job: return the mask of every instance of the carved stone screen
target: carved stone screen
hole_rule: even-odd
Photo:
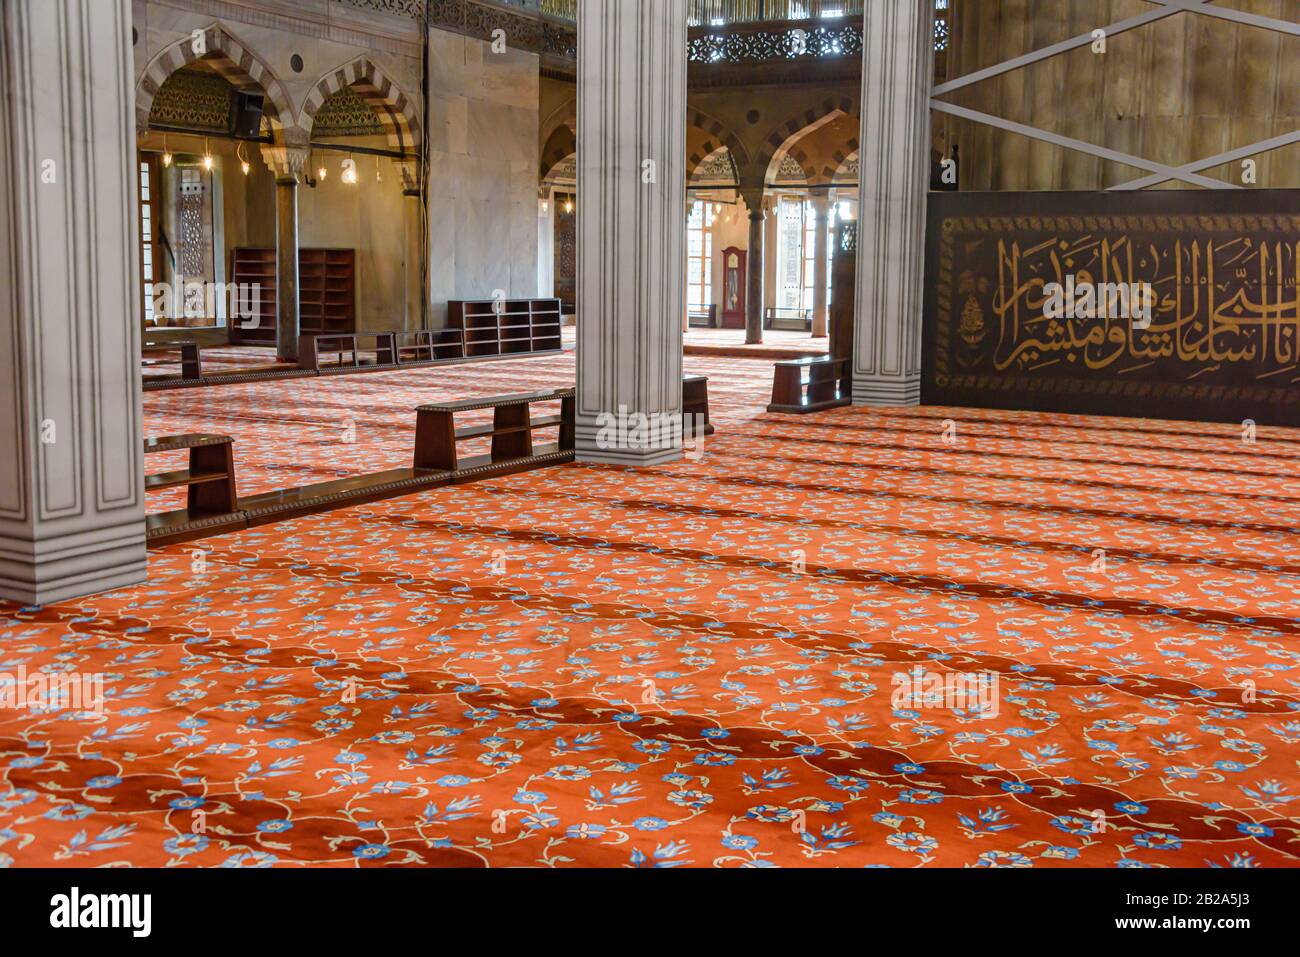
[[[1300,425],[1300,191],[1172,191],[1112,193],[931,193],[927,257],[924,401],[928,404],[1026,409],[1215,421]]]

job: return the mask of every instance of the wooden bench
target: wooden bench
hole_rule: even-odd
[[[717,304],[713,304],[706,306],[693,306],[688,311],[688,327],[693,328],[719,328],[719,310]]]
[[[848,359],[820,356],[776,361],[772,399],[766,411],[777,413],[809,413],[849,405],[851,401]]]
[[[187,505],[185,509],[148,516],[147,531],[150,544],[173,543],[243,526],[243,517],[239,512],[233,453],[233,440],[230,436],[199,433],[145,439],[144,455],[183,450],[189,451],[188,469],[145,475],[145,492],[180,487],[187,487]]]
[[[305,334],[299,336],[299,368],[325,374],[333,372],[351,371],[366,367],[374,368],[395,366],[397,362],[397,352],[394,333],[347,333],[343,334]],[[360,345],[362,339],[372,339],[376,342],[374,350],[363,350]],[[321,356],[338,355],[337,363],[321,366]],[[367,352],[374,352],[374,361],[369,360],[363,355]]]
[[[484,399],[474,399],[421,406],[418,410],[414,469],[451,472],[453,482],[464,482],[490,475],[509,474],[573,459],[575,446],[576,393],[574,389],[559,389]],[[456,447],[460,441],[488,437],[492,440],[490,454],[461,458]],[[492,424],[456,427],[455,418],[459,413],[493,409]],[[557,443],[538,446],[533,443],[533,431],[559,427]],[[534,403],[561,402],[560,415],[534,417],[531,410]]]
[[[804,331],[810,332],[812,328],[813,311],[809,309],[801,309],[778,307],[767,307],[763,328],[773,330]]]
[[[441,360],[460,359],[464,357],[463,334],[461,330],[445,329],[440,332],[428,331],[418,331],[393,333],[395,363],[400,365],[431,363]]]
[[[201,381],[202,375],[200,348],[197,342],[187,341],[166,342],[145,342],[142,347],[142,367],[147,368],[175,364],[179,361],[181,368],[181,378],[186,381]],[[179,351],[180,359],[173,358],[171,354]],[[150,356],[164,356],[164,358],[143,358]]]
[[[708,378],[704,376],[695,375],[683,377],[683,390],[682,411],[684,416],[693,415],[702,417],[704,424],[704,434],[709,437],[715,433],[715,429],[710,420],[708,389]]]

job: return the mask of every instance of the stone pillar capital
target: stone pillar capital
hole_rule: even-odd
[[[739,186],[737,192],[751,213],[756,210],[760,210],[764,207],[765,188],[762,184],[754,185]]]
[[[275,143],[262,146],[262,157],[267,166],[276,174],[277,178],[290,177],[300,178],[306,169],[310,154],[310,143],[306,132],[296,128],[282,130]]]

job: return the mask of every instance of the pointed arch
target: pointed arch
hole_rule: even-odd
[[[748,150],[737,136],[721,122],[694,108],[688,108],[688,126],[703,133],[702,141],[697,144],[688,158],[686,172],[688,182],[700,164],[720,147],[726,147],[737,170],[742,169],[748,164],[750,155]]]
[[[540,181],[545,182],[555,168],[577,152],[577,140],[573,130],[562,124],[554,130],[543,148],[540,167],[541,171]]]
[[[691,168],[688,184],[694,183],[698,174],[716,158],[725,159],[725,164],[729,171],[729,177],[728,188],[739,188],[739,169],[727,146],[719,146]]]
[[[231,85],[242,90],[256,90],[265,96],[264,115],[269,122],[277,144],[283,144],[285,128],[296,125],[291,101],[283,85],[268,64],[218,21],[200,31],[183,36],[165,47],[150,61],[136,87],[137,130],[139,135],[147,133],[153,103],[164,82],[178,70],[199,60],[209,64]],[[202,43],[197,42],[201,31]]]
[[[756,164],[765,171],[769,182],[785,153],[789,153],[804,167],[809,179],[813,180],[818,172],[806,156],[801,158],[795,145],[801,139],[841,115],[856,116],[856,106],[849,97],[828,98],[801,112],[775,128],[768,136]]]
[[[300,124],[305,131],[309,141],[317,112],[327,99],[349,85],[372,107],[385,129],[392,149],[404,153],[413,153],[419,141],[420,129],[419,119],[415,104],[368,56],[362,55],[347,63],[328,72],[316,82],[304,102]]]

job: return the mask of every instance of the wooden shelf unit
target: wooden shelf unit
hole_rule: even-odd
[[[561,351],[561,304],[559,299],[525,299],[521,300],[454,300],[449,302],[448,328],[457,331],[463,338],[465,359]]]
[[[251,304],[256,320],[233,317],[229,320],[231,341],[243,343],[274,344],[276,337],[277,305],[277,277],[276,254],[275,249],[237,248],[232,252],[231,283],[258,285],[260,295]],[[244,323],[254,324],[255,328],[243,328]]]
[[[300,335],[352,334],[356,332],[356,294],[355,249],[299,249],[299,301]],[[276,307],[276,269],[274,249],[237,248],[233,253],[231,274],[233,283],[258,283],[262,286],[257,328],[245,329],[240,321],[231,321],[231,338],[233,342],[264,344],[275,343]]]

